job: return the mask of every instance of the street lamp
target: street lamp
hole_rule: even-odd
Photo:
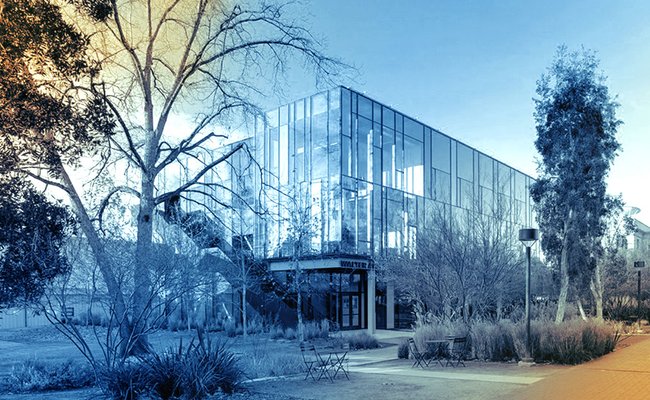
[[[531,293],[530,295],[531,265],[531,248],[535,242],[539,239],[539,230],[531,228],[519,229],[519,239],[526,248],[527,262],[525,285],[525,305],[526,327],[526,346],[528,355],[532,360],[531,334],[530,333],[530,301]]]
[[[640,329],[640,321],[641,299],[641,268],[645,268],[645,261],[635,261],[634,264],[634,268],[637,269],[638,280],[637,291],[637,324],[639,331]]]

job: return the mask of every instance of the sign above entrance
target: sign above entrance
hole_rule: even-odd
[[[315,260],[300,260],[300,268],[304,270],[317,269],[343,269],[364,270],[368,269],[369,265],[368,261],[345,259],[319,259]],[[294,269],[293,261],[278,261],[270,263],[270,271],[289,271]]]

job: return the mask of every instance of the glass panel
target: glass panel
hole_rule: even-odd
[[[522,201],[524,201],[526,196],[525,177],[523,174],[517,171],[513,171],[514,173],[515,183],[514,188],[515,192],[514,195],[515,199]]]
[[[393,187],[397,189],[403,189],[403,170],[404,166],[403,147],[403,134],[399,132],[396,132],[396,140],[394,153],[395,161],[395,177]]]
[[[497,188],[498,192],[503,194],[510,195],[510,190],[511,168],[501,163],[498,163],[498,177]]]
[[[281,185],[287,185],[289,180],[288,167],[288,162],[289,158],[288,149],[289,148],[288,141],[288,125],[280,125],[279,146],[279,155],[278,159],[279,163],[279,176]]]
[[[458,206],[468,210],[472,207],[473,197],[473,186],[471,182],[458,177],[458,188],[459,192],[458,201]]]
[[[371,145],[368,140],[372,140],[372,125],[371,121],[362,117],[357,118],[359,122],[358,135],[358,145],[357,147],[358,151],[357,155],[358,161],[357,178],[368,181],[369,179],[369,171],[371,171],[371,163],[372,161],[370,157]]]
[[[345,175],[352,176],[352,171],[351,148],[351,143],[350,145],[351,140],[349,137],[343,136],[342,139],[342,173]]]
[[[473,182],[473,151],[468,147],[458,142],[457,147],[457,176],[468,181]]]
[[[319,94],[312,96],[312,117],[315,115],[328,112],[327,111],[327,94],[325,93],[319,93]]]
[[[374,121],[373,126],[373,134],[372,145],[381,148],[382,144],[381,145],[381,140],[382,130],[381,125]]]
[[[494,183],[493,175],[493,159],[483,154],[479,154],[479,181],[480,185],[493,190],[493,181]]]
[[[372,120],[372,102],[368,99],[363,96],[359,95],[358,98],[358,114],[361,116],[368,118],[370,120]]]
[[[363,195],[360,191],[357,202],[358,234],[358,241],[370,241],[369,228],[370,228],[369,221],[369,205],[370,207],[369,197],[367,191]]]
[[[481,205],[481,210],[483,214],[488,215],[493,215],[493,202],[494,196],[493,191],[489,189],[484,187],[480,187]]]
[[[329,164],[329,171],[330,181],[338,182],[340,173],[341,159],[341,149],[340,116],[340,108],[338,108],[338,95],[335,100],[335,101],[330,97],[329,124],[328,130],[329,134],[329,148],[328,152]]]
[[[450,139],[447,137],[437,132],[432,131],[432,167],[445,172],[451,173],[451,160]]]
[[[311,122],[312,157],[311,167],[312,171],[311,180],[315,179],[327,177],[328,173],[327,168],[328,163],[327,152],[327,104],[325,96],[323,94],[312,97],[313,110]]]
[[[423,142],[423,125],[418,122],[413,120],[409,118],[404,118],[404,133],[409,136],[422,142]]]
[[[342,204],[343,208],[342,213],[342,218],[341,248],[345,252],[351,252],[355,250],[356,246],[356,219],[355,215],[356,209],[356,193],[352,191],[343,189],[343,200]]]
[[[383,108],[382,124],[387,127],[391,129],[394,129],[394,113],[391,109],[384,107]]]
[[[382,178],[382,183],[384,186],[391,187],[393,183],[394,167],[394,131],[389,128],[384,128],[382,139],[383,143]]]
[[[451,194],[451,180],[450,182],[451,175],[445,172],[438,170],[433,169],[433,173],[434,199],[440,201],[450,204],[451,202],[450,196]]]
[[[423,143],[408,136],[405,136],[404,150],[405,158],[404,162],[405,188],[407,192],[419,195],[424,195],[424,176],[423,153]]]
[[[350,98],[350,93],[347,89],[342,89],[341,100],[341,114],[342,134],[346,136],[350,136],[351,111]]]

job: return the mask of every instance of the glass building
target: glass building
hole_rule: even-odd
[[[328,318],[344,329],[367,328],[391,328],[405,324],[391,284],[376,283],[373,260],[386,255],[404,255],[416,257],[418,232],[433,222],[431,215],[442,213],[452,219],[467,213],[485,213],[497,207],[508,210],[506,217],[517,227],[535,226],[529,189],[532,178],[487,155],[385,105],[347,88],[338,87],[274,109],[258,122],[255,133],[247,142],[255,162],[260,168],[251,168],[243,153],[234,159],[230,185],[240,196],[233,196],[232,201],[241,212],[232,224],[249,241],[256,258],[265,262],[278,281],[291,282],[297,258],[309,282],[304,311],[306,316],[317,319]],[[245,201],[256,203],[257,213],[246,209]]]

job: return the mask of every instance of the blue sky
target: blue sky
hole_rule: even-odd
[[[648,160],[650,144],[650,1],[477,1],[313,0],[304,6],[313,34],[322,39],[328,53],[354,65],[358,71],[357,81],[345,83],[525,172],[536,176],[536,154],[533,144],[535,137],[533,114],[536,81],[550,64],[558,45],[565,44],[572,50],[582,46],[597,51],[612,94],[618,95],[620,106],[618,115],[624,122],[617,135],[624,148],[615,162],[609,181],[610,193],[622,193],[627,204],[642,208],[640,219],[650,223],[650,169]],[[293,84],[286,96],[294,98],[313,92],[313,82]]]

